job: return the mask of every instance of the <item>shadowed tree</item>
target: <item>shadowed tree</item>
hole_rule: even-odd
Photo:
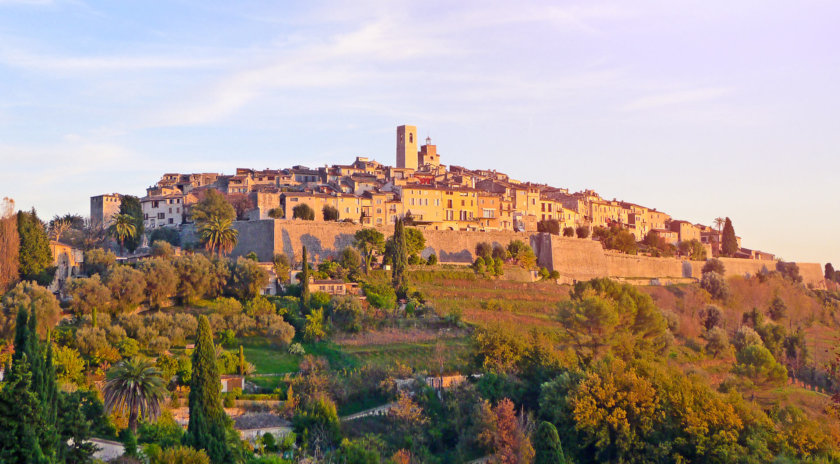
[[[144,232],[144,217],[141,205],[138,197],[130,195],[124,195],[122,197],[119,209],[119,214],[127,215],[131,217],[135,230],[133,235],[125,240],[125,247],[128,251],[133,252],[141,245]]]
[[[305,246],[302,249],[302,261],[301,284],[301,304],[304,309],[309,307],[310,300],[309,277],[310,277],[308,261],[307,250]]]
[[[556,427],[549,422],[544,421],[539,424],[534,435],[533,444],[535,451],[534,464],[565,464],[566,462]]]
[[[109,370],[106,377],[106,383],[103,391],[106,409],[110,412],[127,410],[129,415],[128,424],[133,433],[137,432],[138,419],[141,417],[150,421],[156,420],[160,413],[160,404],[165,396],[164,382],[161,373],[152,362],[138,358],[132,358],[121,361]]]
[[[406,268],[408,264],[408,257],[406,241],[405,229],[402,219],[396,219],[393,240],[393,247],[391,259],[392,267],[392,286],[398,294],[404,294],[406,285]]]
[[[14,462],[53,463],[60,443],[56,428],[58,391],[56,385],[51,346],[47,345],[45,357],[37,333],[37,314],[22,308],[17,313],[11,371],[6,384],[0,392],[0,462]]]

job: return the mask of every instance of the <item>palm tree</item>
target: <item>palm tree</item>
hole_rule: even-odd
[[[117,214],[112,217],[112,222],[108,229],[110,235],[118,239],[122,251],[124,242],[127,238],[133,238],[136,233],[136,227],[134,223],[134,217],[128,214]]]
[[[199,225],[199,235],[207,250],[212,253],[214,249],[218,251],[218,256],[221,257],[223,253],[229,253],[235,246],[238,240],[238,231],[233,229],[231,219],[213,215]]]
[[[132,431],[136,433],[139,416],[153,421],[160,415],[160,404],[165,396],[164,382],[161,372],[150,361],[139,358],[132,358],[121,361],[109,370],[106,377],[106,383],[103,391],[106,408],[108,412],[128,410],[129,414],[128,424]]]
[[[725,223],[725,219],[721,217],[718,217],[714,219],[714,223],[715,225],[718,229],[719,233],[721,232],[722,228]]]

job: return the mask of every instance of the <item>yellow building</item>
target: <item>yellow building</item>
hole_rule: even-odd
[[[335,208],[339,215],[338,220],[350,220],[356,222],[361,221],[364,198],[356,195],[331,195],[318,193],[302,192],[287,192],[283,194],[284,210],[284,217],[287,219],[293,219],[294,215],[293,211],[295,207],[302,204],[306,204],[313,210],[316,221],[323,221],[323,207],[328,206]]]

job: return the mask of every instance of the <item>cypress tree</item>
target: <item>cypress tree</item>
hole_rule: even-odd
[[[405,293],[406,281],[405,273],[408,261],[404,224],[402,219],[396,219],[393,239],[393,255],[391,256],[392,266],[392,285],[399,295]]]
[[[0,462],[31,464],[49,464],[55,462],[42,450],[39,432],[44,426],[39,397],[33,392],[31,367],[26,353],[16,354],[6,384],[0,392]]]
[[[722,232],[721,253],[726,256],[734,256],[738,249],[738,243],[732,223],[728,216],[725,220],[725,224]]]
[[[544,421],[539,424],[534,436],[534,447],[535,451],[534,464],[565,464],[566,462],[557,430],[554,425],[549,422]]]
[[[195,346],[192,358],[192,375],[190,383],[189,404],[190,417],[187,431],[183,438],[184,445],[205,450],[213,464],[229,463],[233,461],[233,454],[226,441],[226,433],[229,420],[222,407],[221,394],[221,383],[210,326],[206,316],[201,316],[199,320]]]
[[[307,250],[305,246],[302,249],[302,268],[301,291],[301,304],[304,309],[308,309],[310,300],[309,277],[309,270],[308,263]]]
[[[243,347],[241,344],[239,347],[239,374],[244,376],[245,372],[245,360]]]
[[[22,211],[18,212],[17,219],[19,242],[19,267],[20,277],[24,280],[34,280],[45,286],[51,284],[56,269],[52,266],[53,262],[52,253],[49,246],[49,240],[44,226],[34,209],[28,213]]]
[[[39,443],[39,451],[47,458],[49,462],[53,462],[59,445],[59,439],[56,426],[58,393],[53,363],[52,350],[48,345],[45,356],[40,346],[37,335],[37,317],[34,307],[30,312],[23,308],[18,313],[16,323],[14,362],[27,359],[23,364],[26,368],[28,379],[25,383],[38,402],[36,411],[39,416],[38,426],[34,429]]]

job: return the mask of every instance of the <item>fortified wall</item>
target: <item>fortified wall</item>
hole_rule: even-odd
[[[232,253],[234,257],[243,256],[252,251],[256,253],[260,261],[271,261],[275,253],[283,253],[297,260],[301,259],[302,247],[306,246],[309,256],[317,261],[337,256],[345,247],[352,246],[355,233],[363,227],[353,223],[304,221],[296,220],[261,220],[257,221],[236,221],[233,227],[239,231],[239,241]],[[502,232],[484,232],[423,230],[427,247],[420,253],[424,259],[435,253],[441,263],[471,263],[475,260],[474,253],[476,245],[481,242],[496,243],[505,246],[512,240],[518,239],[529,243],[533,235],[526,233]],[[386,226],[376,228],[387,237],[393,233],[393,227]]]
[[[491,232],[424,230],[426,246],[421,255],[425,258],[434,253],[442,263],[471,263],[475,260],[474,252],[476,245],[481,242],[506,246],[512,240],[521,240],[532,245],[540,265],[559,272],[563,281],[587,280],[598,277],[665,279],[701,278],[704,261],[691,261],[674,258],[657,258],[624,254],[603,249],[599,242],[588,239],[568,238],[543,233]],[[233,226],[239,231],[239,241],[231,256],[244,256],[253,250],[261,261],[271,261],[275,253],[283,253],[297,261],[301,259],[302,247],[306,246],[311,260],[319,261],[338,256],[342,249],[353,244],[354,235],[362,226],[350,223],[289,220],[236,221]],[[729,258],[720,258],[726,268],[726,276],[756,274],[763,269],[774,270],[776,262]],[[821,265],[816,263],[798,263],[804,283],[821,288],[825,286]],[[387,237],[393,233],[393,227],[377,227]]]
[[[545,234],[539,234],[532,242],[538,255],[540,265],[559,272],[564,281],[585,280],[597,277],[639,278],[660,279],[701,278],[704,261],[693,261],[674,258],[659,258],[625,254],[609,250],[603,250],[600,244],[594,240],[562,237]],[[775,261],[754,260],[731,258],[719,258],[724,264],[727,276],[736,276],[754,275],[764,270],[775,270]],[[803,282],[824,289],[825,283],[821,265],[817,263],[798,263]]]

